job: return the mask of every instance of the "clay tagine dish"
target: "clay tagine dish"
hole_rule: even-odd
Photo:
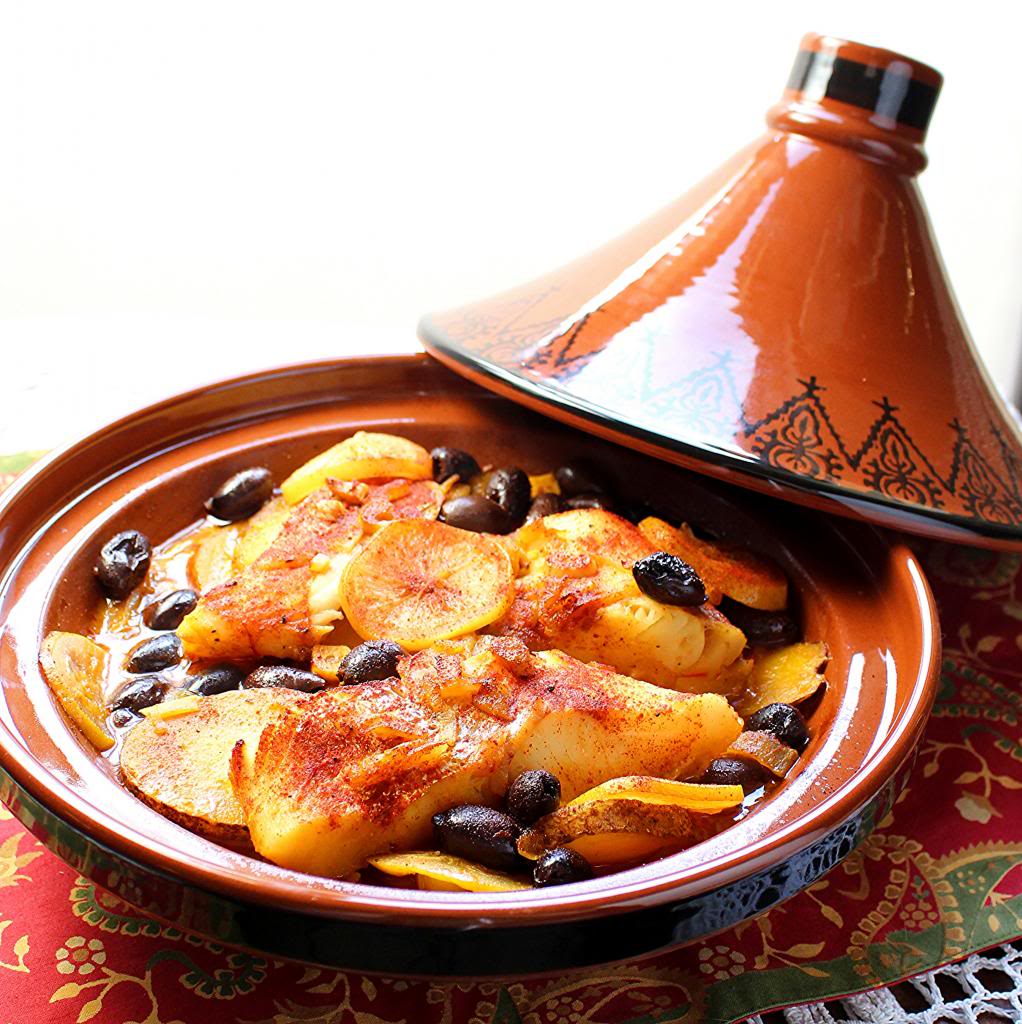
[[[83,874],[157,920],[270,955],[391,974],[478,975],[560,971],[637,955],[710,935],[797,893],[849,854],[887,812],[902,785],[934,697],[941,644],[932,599],[914,553],[867,525],[832,520],[717,483],[523,410],[418,355],[285,367],[186,393],[130,416],[44,459],[0,499],[0,798],[37,837]],[[560,631],[525,648],[491,615],[484,626],[477,599],[497,593],[528,613],[533,566],[543,593],[603,593],[617,616],[612,647],[591,651],[594,622],[543,612],[533,625]],[[483,497],[453,482],[449,448],[436,462],[429,452],[454,440],[483,466],[519,466],[542,516],[470,523],[464,510]],[[657,546],[685,542],[705,561],[706,595],[664,593],[656,557],[636,576],[656,537]],[[555,774],[564,802],[543,788],[540,809],[510,798],[514,782],[485,752],[521,740],[528,769]],[[516,847],[464,845],[453,816],[464,800],[512,822]],[[438,563],[446,581],[474,577],[456,600],[375,600],[393,583],[419,585]],[[447,774],[451,715],[459,715],[459,746],[489,730],[466,772]],[[312,595],[338,594],[345,614],[311,637]],[[598,467],[604,503],[572,497],[581,478],[550,467]],[[352,655],[371,642],[388,644],[397,665],[380,674]],[[543,876],[549,846],[572,842],[573,876]],[[670,622],[669,644],[643,641],[649,622]],[[630,651],[632,678],[597,662]],[[601,561],[560,550],[576,535]],[[428,759],[420,772],[393,771],[404,756]],[[764,634],[762,622],[796,625],[798,635]],[[270,739],[297,724],[284,758]],[[356,546],[304,550],[325,536]],[[335,629],[354,631],[337,661]],[[337,479],[342,464],[376,482]],[[320,757],[318,724],[335,723]],[[426,807],[417,824],[392,812]],[[393,717],[417,693],[419,712]],[[698,822],[678,801],[699,799]],[[531,724],[502,739],[507,722]]]

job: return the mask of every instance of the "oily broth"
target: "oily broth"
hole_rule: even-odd
[[[104,682],[104,698],[109,706],[122,687],[141,676],[128,673],[124,667],[131,651],[136,645],[165,631],[151,630],[142,619],[143,608],[161,595],[179,589],[199,589],[192,567],[198,545],[217,531],[231,531],[233,527],[221,525],[207,518],[193,523],[160,545],[154,547],[150,567],[145,580],[123,601],[104,598],[97,608],[91,637],[109,651],[108,674]],[[188,676],[204,665],[183,657],[178,664],[153,674],[170,684],[168,695],[188,685]],[[116,744],[102,756],[117,764],[124,736],[139,720],[137,716],[124,715],[125,721],[119,723],[113,715],[108,717],[107,726]]]

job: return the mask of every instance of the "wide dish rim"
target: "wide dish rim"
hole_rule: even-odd
[[[431,893],[364,886],[304,875],[255,861],[233,869],[198,865],[180,850],[149,837],[101,810],[34,757],[24,742],[0,718],[0,768],[42,806],[115,854],[186,885],[248,903],[267,905],[307,914],[367,920],[383,916],[392,922],[413,925],[503,927],[565,921],[648,906],[701,894],[789,859],[844,823],[878,794],[913,752],[937,689],[940,654],[940,634],[935,603],[918,558],[903,541],[889,539],[871,526],[828,521],[827,528],[840,534],[867,532],[887,555],[890,576],[909,595],[920,632],[921,657],[904,710],[885,739],[847,786],[842,786],[796,820],[752,842],[690,867],[670,870],[671,857],[663,859],[665,869],[648,878],[615,884],[613,875],[567,890],[537,890],[511,894]],[[59,469],[64,462],[120,427],[209,391],[212,385],[184,391],[146,406],[52,452],[32,467],[0,499],[0,517],[38,479]],[[233,387],[278,377],[369,364],[406,364],[408,368],[440,367],[424,354],[357,357],[299,363],[222,379],[214,386]],[[4,559],[13,570],[29,548],[23,546]],[[474,387],[459,379],[461,389]],[[0,583],[1,593],[9,572]]]

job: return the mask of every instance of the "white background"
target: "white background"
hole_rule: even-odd
[[[823,31],[897,49],[938,66],[947,80],[929,135],[931,166],[921,180],[952,279],[978,344],[1001,387],[1014,387],[1022,322],[1022,129],[1017,78],[1020,54],[1004,3],[679,3],[361,3],[73,2],[0,0],[0,343],[5,373],[0,416],[0,451],[50,445],[153,397],[236,370],[302,358],[412,345],[418,314],[499,290],[578,255],[662,205],[762,129],[762,114],[781,92],[802,32]]]

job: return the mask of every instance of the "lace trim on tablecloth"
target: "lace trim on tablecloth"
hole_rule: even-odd
[[[998,947],[892,986],[837,1000],[802,1006],[751,1017],[746,1024],[1019,1024],[1022,1020],[1022,948],[1021,944]]]

